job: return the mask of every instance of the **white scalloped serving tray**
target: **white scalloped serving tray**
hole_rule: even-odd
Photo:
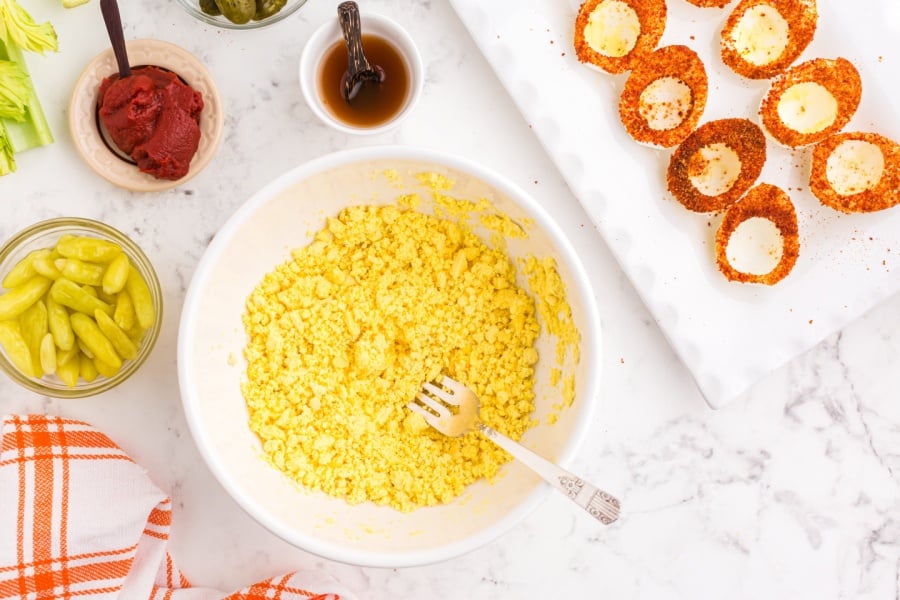
[[[900,207],[868,215],[843,215],[821,205],[807,190],[810,149],[790,152],[769,142],[767,164],[760,179],[788,190],[797,209],[801,235],[801,255],[792,273],[776,287],[729,283],[715,267],[713,242],[718,219],[689,212],[667,195],[664,175],[670,153],[638,145],[626,133],[618,120],[618,98],[627,75],[611,76],[579,64],[571,47],[578,0],[451,0],[455,10],[596,226],[690,372],[711,407],[718,408],[737,397],[757,381],[900,289]],[[820,20],[815,39],[800,58],[845,56],[857,66],[864,81],[860,108],[845,130],[871,130],[900,141],[900,4],[895,0],[819,0]],[[682,0],[668,0],[668,21],[661,45],[679,43],[691,46],[706,63],[711,93],[702,121],[737,115],[757,120],[756,109],[769,83],[743,80],[722,64],[718,54],[719,32],[735,1],[724,9],[699,9]],[[602,281],[594,284],[602,297]]]

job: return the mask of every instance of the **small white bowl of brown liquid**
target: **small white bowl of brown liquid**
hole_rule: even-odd
[[[424,69],[421,57],[411,37],[399,24],[381,15],[370,13],[357,13],[363,53],[370,66],[378,72],[379,80],[371,79],[357,86],[349,101],[344,87],[351,61],[348,42],[345,38],[341,20],[351,8],[354,13],[357,8],[346,1],[340,5],[334,19],[327,22],[316,30],[305,45],[300,61],[299,76],[302,92],[308,105],[320,120],[337,130],[351,134],[377,134],[397,126],[411,111],[420,97],[424,80]]]

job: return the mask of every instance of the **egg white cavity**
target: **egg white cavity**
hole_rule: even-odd
[[[760,66],[774,62],[783,54],[789,43],[789,32],[790,26],[783,16],[772,6],[765,4],[758,4],[746,10],[740,17],[731,33],[731,41],[736,52],[745,60],[753,65]]]
[[[838,113],[838,105],[837,101],[830,91],[818,82],[807,81],[795,84],[784,91],[777,104],[777,111],[779,119],[788,127],[802,134],[810,134],[822,131],[834,123]]]
[[[621,0],[606,0],[598,5],[591,13],[584,31],[584,37],[589,46],[599,53],[608,57],[619,58],[628,54],[635,46],[641,30],[641,25],[637,14],[633,8]]]
[[[826,178],[830,186],[840,195],[848,196],[872,189],[877,186],[883,174],[885,166],[884,155],[878,146],[869,142],[858,140],[848,140],[839,144],[829,156],[826,162]]]
[[[692,92],[690,87],[677,77],[668,76],[657,79],[648,85],[640,95],[638,110],[651,129],[659,131],[670,130],[680,125],[688,114],[692,103]]]
[[[730,190],[740,175],[742,167],[741,160],[737,152],[724,143],[715,143],[702,147],[691,157],[688,170],[691,183],[701,194],[713,197],[720,195]]]
[[[729,238],[726,250],[726,257],[730,265],[736,270],[746,274],[755,275],[764,275],[773,271],[781,260],[783,253],[783,239],[780,232],[774,223],[766,218],[758,217],[752,217],[740,223]]]

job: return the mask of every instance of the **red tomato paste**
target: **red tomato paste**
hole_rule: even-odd
[[[200,138],[199,117],[203,107],[202,95],[181,81],[174,73],[154,67],[145,67],[133,70],[131,76],[120,80],[117,74],[103,80],[99,90],[99,114],[113,142],[136,162],[140,170],[161,179],[177,180],[188,173],[190,162],[197,150]]]

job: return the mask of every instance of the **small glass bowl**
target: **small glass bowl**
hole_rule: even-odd
[[[294,13],[305,4],[308,0],[288,0],[282,9],[271,16],[260,20],[252,20],[244,24],[238,24],[230,21],[222,15],[214,16],[203,12],[200,7],[199,0],[178,0],[180,5],[192,16],[205,23],[222,28],[240,30],[260,28],[278,22]]]
[[[136,357],[132,360],[124,360],[121,369],[110,379],[100,375],[90,383],[80,379],[75,387],[69,387],[54,375],[45,376],[39,379],[29,377],[18,370],[9,359],[4,349],[0,346],[0,370],[22,386],[36,393],[57,398],[80,398],[95,395],[113,388],[127,379],[140,368],[150,354],[158,338],[162,321],[162,293],[158,277],[150,261],[141,249],[123,233],[105,223],[83,218],[72,217],[51,219],[37,223],[17,233],[0,248],[0,281],[23,258],[33,250],[53,247],[61,236],[66,234],[104,239],[119,244],[148,285],[156,313],[156,318],[153,324],[144,334]]]

